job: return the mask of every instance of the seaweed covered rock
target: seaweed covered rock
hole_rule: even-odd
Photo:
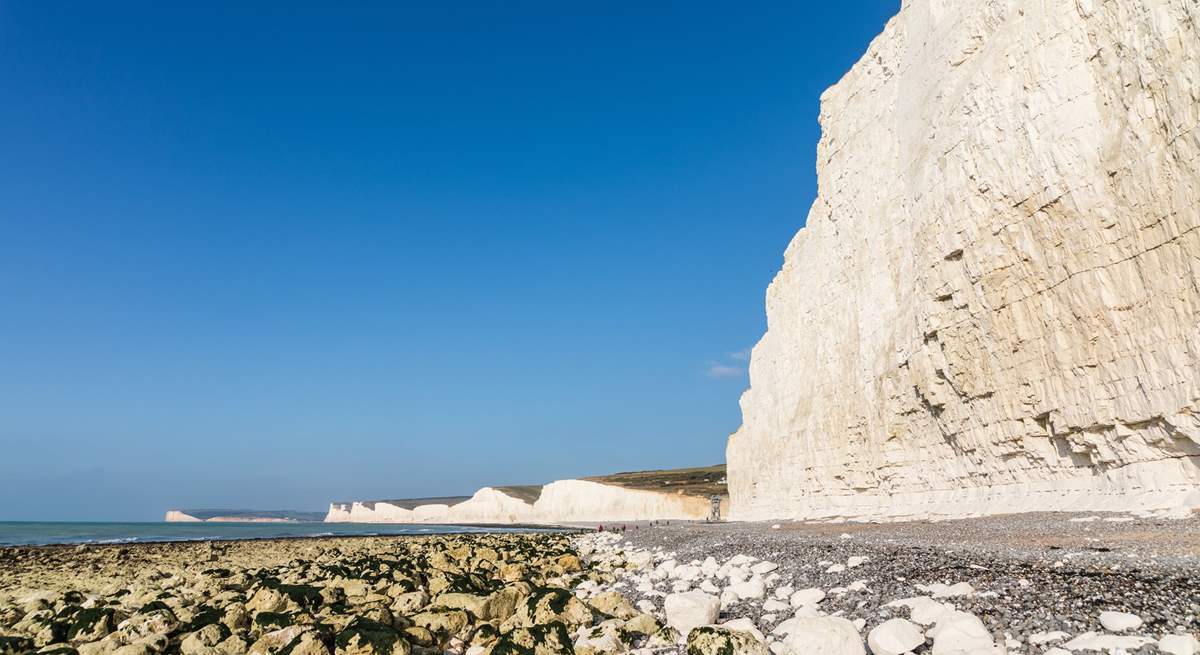
[[[566,626],[559,620],[547,624],[519,627],[501,635],[485,650],[484,655],[573,655],[575,651]]]
[[[686,655],[769,655],[768,647],[751,633],[715,626],[701,626],[693,629],[689,632],[686,643]]]
[[[527,627],[558,622],[571,625],[588,624],[592,622],[593,612],[567,589],[550,587],[541,587],[531,591],[524,601],[517,606],[513,615],[506,623],[515,627]]]
[[[615,591],[607,591],[593,597],[588,602],[593,609],[605,615],[620,619],[629,619],[641,614],[623,595]]]
[[[0,598],[0,630],[11,635],[0,641],[6,655],[95,655],[406,655],[415,649],[423,655],[445,652],[476,655],[496,647],[524,652],[570,652],[573,637],[593,628],[593,623],[629,613],[618,597],[599,598],[600,610],[592,610],[569,590],[580,580],[599,581],[589,562],[577,556],[569,536],[557,534],[470,534],[393,538],[294,540],[222,545],[216,564],[197,571],[194,563],[207,560],[203,546],[183,543],[91,548],[81,553],[70,550],[29,550],[43,573],[69,582],[68,591],[44,590]],[[647,639],[645,634],[624,629],[622,620],[599,628],[616,648]],[[36,589],[40,579],[22,588]],[[651,618],[645,631],[656,628]]]
[[[628,645],[622,633],[622,622],[615,619],[610,619],[590,628],[584,629],[574,644],[574,649],[577,655],[596,655],[625,652]]]

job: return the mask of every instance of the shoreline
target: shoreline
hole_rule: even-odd
[[[503,524],[420,524],[420,528],[435,528],[430,530],[417,532],[344,534],[324,533],[301,535],[278,535],[210,538],[206,537],[187,538],[141,539],[134,537],[127,541],[117,538],[100,541],[76,541],[34,544],[10,544],[0,543],[0,552],[11,549],[52,549],[59,548],[76,549],[80,548],[97,549],[116,547],[130,547],[204,543],[221,544],[251,542],[333,539],[388,538],[455,535],[460,534],[495,534],[578,533],[586,530],[577,527],[522,523],[509,525]],[[161,521],[137,523],[137,525],[178,525],[172,522]],[[408,526],[413,524],[388,524],[354,523],[337,525],[373,526],[378,525],[401,525]],[[263,525],[258,523],[216,522],[222,525]],[[440,528],[468,528],[454,531],[436,530]],[[18,523],[36,525],[43,522],[31,521],[23,521]],[[48,524],[72,524],[77,522],[44,522]],[[304,523],[300,525],[324,525],[319,522]],[[127,522],[110,522],[116,526]],[[89,524],[109,522],[88,522]]]
[[[865,642],[883,624],[915,624],[923,643],[935,640],[936,628],[917,619],[954,621],[999,655],[1041,655],[1056,645],[1090,643],[1156,644],[1165,637],[1193,638],[1200,628],[1200,520],[1166,521],[1103,515],[1032,514],[927,523],[887,524],[629,522],[624,533],[594,531],[594,525],[536,526],[531,531],[351,535],[90,545],[25,546],[0,549],[0,635],[55,638],[58,623],[82,606],[124,608],[97,642],[71,643],[76,655],[108,655],[107,640],[141,642],[118,627],[165,601],[178,620],[157,644],[197,640],[196,613],[214,603],[247,620],[225,628],[203,628],[234,643],[186,649],[180,655],[281,655],[263,639],[307,639],[304,655],[492,655],[499,643],[526,648],[548,639],[536,653],[564,652],[569,645],[579,655],[683,653],[689,645],[711,655],[734,643],[736,655],[858,654],[864,651],[815,648],[806,641],[841,633],[846,644]],[[359,619],[385,624],[409,644],[399,650],[338,650],[333,638]],[[695,626],[682,619],[676,596],[691,596],[713,605]],[[1124,631],[1108,631],[1098,617],[1105,611],[1127,612],[1143,625]],[[274,590],[306,588],[330,598],[314,605],[277,598]],[[378,577],[377,565],[395,560],[389,567],[409,582],[398,585]],[[448,613],[462,611],[448,629],[418,631],[421,620],[436,628]],[[116,653],[111,655],[158,655],[161,650]],[[565,632],[545,632],[557,620]],[[481,577],[459,579],[459,569]]]

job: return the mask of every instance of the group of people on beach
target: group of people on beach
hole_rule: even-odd
[[[623,524],[619,526],[610,526],[607,530],[603,524],[599,524],[596,529],[597,532],[604,532],[625,533],[628,527],[627,525]],[[669,525],[669,521],[659,520],[654,520],[649,523],[650,526],[665,525]],[[636,524],[633,526],[636,531],[640,527]]]

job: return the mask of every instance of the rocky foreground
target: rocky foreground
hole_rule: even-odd
[[[0,549],[0,655],[367,655],[654,654],[684,652],[690,655],[873,655],[1130,652],[1186,654],[1200,652],[1200,569],[1197,565],[1200,522],[1154,523],[1046,515],[1011,519],[900,526],[702,525],[637,526],[622,534],[508,534],[359,538]]]

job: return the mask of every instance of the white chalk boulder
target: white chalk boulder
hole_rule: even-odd
[[[714,595],[698,590],[674,594],[666,597],[664,607],[667,624],[678,631],[682,635],[687,635],[693,628],[714,623],[719,615],[720,607],[720,599]]]
[[[919,626],[908,620],[900,618],[895,618],[884,622],[870,631],[867,640],[868,645],[873,655],[900,655],[912,650],[925,643],[925,637]]]
[[[817,604],[824,599],[826,595],[824,591],[818,588],[808,588],[796,591],[789,597],[789,602],[792,607],[799,607],[813,605]]]
[[[827,616],[825,617],[797,618],[790,619],[780,626],[776,631],[786,632],[787,636],[781,642],[783,652],[792,655],[865,655],[862,639],[854,625],[847,618]]]
[[[1138,616],[1131,613],[1115,611],[1105,611],[1100,613],[1099,620],[1104,629],[1113,632],[1120,632],[1137,629],[1143,624],[1143,620]]]

